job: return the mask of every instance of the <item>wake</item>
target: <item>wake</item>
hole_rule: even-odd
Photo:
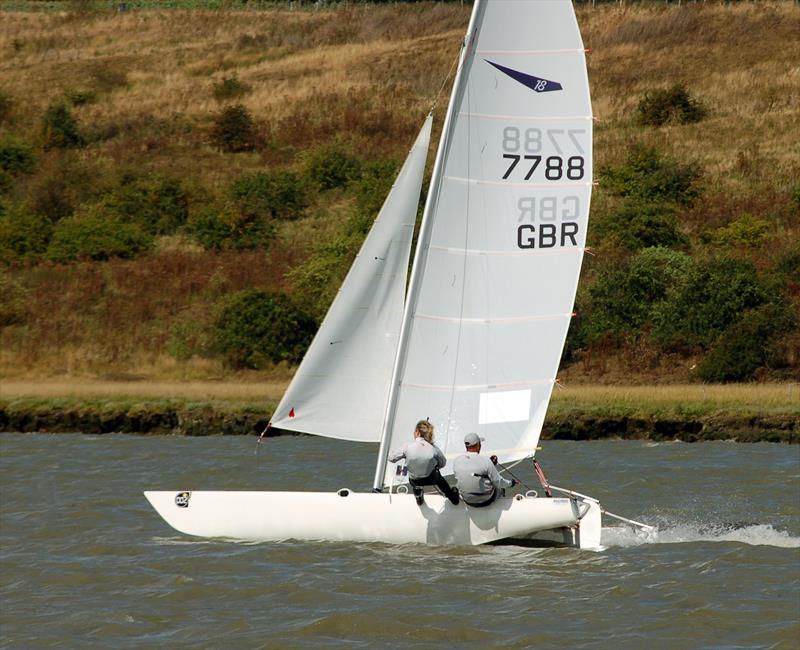
[[[749,545],[762,545],[786,548],[800,548],[800,537],[792,535],[785,531],[775,529],[771,524],[677,524],[651,530],[643,530],[625,526],[603,527],[601,535],[601,543],[603,547],[617,547],[636,546],[646,544],[665,544],[703,542],[736,542]]]

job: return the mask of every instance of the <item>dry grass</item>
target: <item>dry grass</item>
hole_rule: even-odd
[[[575,385],[553,393],[552,412],[573,411],[613,412],[620,413],[632,411],[656,414],[669,412],[781,413],[796,414],[800,420],[800,383],[713,385],[628,386]],[[288,384],[288,372],[271,380],[209,381],[102,381],[86,379],[35,381],[7,380],[0,383],[0,398],[9,399],[34,398],[40,400],[70,399],[75,400],[186,400],[198,402],[263,403],[279,401]]]
[[[193,381],[181,382],[68,380],[32,381],[3,381],[0,385],[0,398],[39,398],[43,399],[72,398],[100,399],[105,398],[141,398],[201,400],[252,401],[258,400],[269,401],[279,400],[288,385],[288,379],[271,381],[223,382]]]
[[[782,383],[780,384],[690,385],[644,386],[615,386],[577,385],[554,391],[553,402],[557,405],[561,403],[576,407],[609,404],[634,406],[641,409],[643,405],[650,405],[654,408],[678,404],[684,406],[702,404],[732,412],[751,409],[761,411],[784,406],[788,411],[797,413],[800,419],[800,383]]]

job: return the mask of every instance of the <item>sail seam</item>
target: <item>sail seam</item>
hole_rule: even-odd
[[[512,183],[496,181],[491,181],[450,176],[445,176],[444,180],[462,183],[472,184],[481,186],[525,188],[527,189],[534,188],[559,188],[582,187],[592,187],[591,181],[579,183],[558,183],[554,182],[542,183]]]
[[[416,313],[413,318],[417,319],[432,320],[446,322],[454,322],[466,324],[492,324],[522,322],[556,320],[567,318],[571,318],[572,313],[562,313],[541,315],[521,316],[490,318],[468,318],[450,317],[422,314]]]
[[[591,122],[594,118],[590,115],[564,116],[525,116],[479,113],[469,113],[463,112],[458,114],[461,115],[482,119],[506,120],[529,121],[557,121],[562,122],[566,120],[583,120]]]
[[[441,391],[484,391],[494,389],[521,388],[537,385],[545,385],[554,383],[555,379],[533,379],[513,382],[490,384],[457,385],[443,384],[427,384],[408,382],[402,382],[401,386],[412,388]]]
[[[455,247],[449,247],[437,245],[431,245],[429,248],[433,250],[443,251],[450,254],[469,255],[500,256],[522,256],[526,257],[539,256],[549,256],[566,254],[574,252],[582,253],[586,251],[586,247],[560,247],[552,249],[541,249],[534,251],[529,250],[519,251],[508,251],[481,249],[467,249]]]
[[[565,49],[537,50],[514,50],[510,51],[506,50],[476,50],[476,54],[487,55],[511,55],[515,56],[551,54],[555,54],[578,53],[585,54],[585,48],[567,48]]]

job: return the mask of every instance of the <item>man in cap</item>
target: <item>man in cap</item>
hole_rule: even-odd
[[[455,459],[453,467],[458,489],[461,497],[467,505],[475,507],[484,507],[493,503],[504,487],[512,487],[517,484],[517,480],[508,480],[500,476],[492,460],[484,456],[480,456],[482,438],[475,433],[468,433],[464,439],[466,450],[465,454]]]

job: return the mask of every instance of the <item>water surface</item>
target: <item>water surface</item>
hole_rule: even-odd
[[[247,544],[189,538],[169,529],[141,495],[144,489],[369,489],[377,447],[306,437],[268,439],[257,458],[252,437],[212,437],[208,438],[16,434],[0,436],[0,648],[526,648],[800,648],[800,447],[767,444],[602,442],[547,442],[539,457],[552,483],[597,496],[608,510],[656,525],[657,531],[645,535],[607,519],[601,551],[499,547],[468,548],[317,543]],[[535,488],[533,473],[520,465],[513,473]]]

